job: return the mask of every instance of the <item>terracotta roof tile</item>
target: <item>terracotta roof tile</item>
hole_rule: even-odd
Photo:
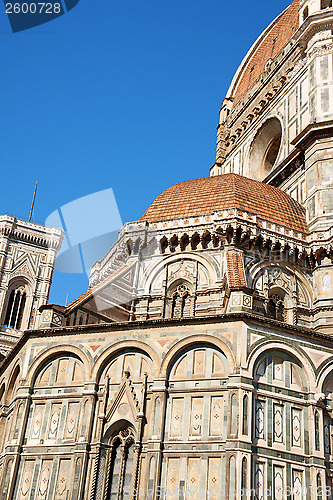
[[[305,209],[296,201],[283,191],[278,188],[235,174],[231,173],[222,175],[202,178],[181,182],[169,188],[157,197],[140,219],[151,222],[204,215],[208,215],[221,210],[235,208],[255,213],[261,218],[287,227],[299,231],[307,232],[307,226],[305,216]]]
[[[242,256],[240,251],[234,249],[230,249],[226,251],[226,255],[227,269],[228,283],[230,288],[239,287],[246,287],[246,282]]]
[[[294,0],[292,4],[281,14],[277,18],[261,36],[260,36],[240,69],[238,77],[235,82],[232,93],[234,107],[240,101],[253,84],[265,70],[265,65],[269,59],[274,59],[278,54],[288,43],[299,27],[299,15],[298,11],[299,5],[299,0]]]

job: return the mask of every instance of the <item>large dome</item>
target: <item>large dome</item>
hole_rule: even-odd
[[[268,61],[275,58],[278,54],[288,43],[299,27],[299,15],[298,11],[299,5],[299,0],[294,0],[292,4],[273,21],[270,25],[260,36],[254,44],[243,61],[236,74],[229,90],[228,95],[233,101],[234,106],[240,101],[253,84],[265,70],[265,66]]]
[[[283,191],[278,188],[232,173],[222,175],[207,177],[181,182],[174,185],[159,195],[142,216],[140,220],[152,222],[210,214],[220,210],[236,208],[257,214],[260,218],[283,225],[294,230],[307,232],[307,227],[304,208],[296,201]]]

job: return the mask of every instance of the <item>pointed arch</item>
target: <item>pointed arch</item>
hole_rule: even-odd
[[[236,458],[233,454],[229,459],[229,486],[228,491],[229,489],[229,494],[228,499],[231,500],[236,500],[237,496],[236,497],[237,485],[237,467]]]
[[[249,397],[246,393],[243,397],[243,407],[242,430],[242,434],[244,435],[248,435],[249,431]]]
[[[177,286],[173,286],[172,290],[168,292],[171,296],[171,317],[176,318],[189,317],[193,315],[193,300],[190,286],[185,282],[180,282]]]
[[[5,404],[10,404],[17,386],[18,385],[19,377],[21,372],[21,368],[19,362],[14,369],[7,387],[7,391],[5,396],[4,399]]]
[[[238,410],[239,412],[238,405],[238,401],[237,394],[233,392],[230,398],[230,435],[235,436],[238,434]]]
[[[83,363],[84,371],[85,381],[89,381],[91,372],[91,364],[87,355],[83,351],[83,350],[75,346],[68,344],[69,345],[63,344],[60,346],[53,347],[45,350],[40,354],[39,354],[30,367],[27,374],[26,379],[26,385],[32,386],[39,371],[47,361],[56,356],[67,356],[71,354],[75,356]]]
[[[126,429],[131,429],[134,439],[137,439],[137,428],[135,424],[126,418],[122,418],[109,424],[106,428],[104,432],[102,440],[104,444],[112,444],[112,442],[118,434],[122,431]],[[124,439],[127,436],[123,435]]]
[[[103,442],[103,452],[106,456],[106,461],[104,461],[104,466],[100,470],[99,480],[104,484],[104,493],[103,498],[123,498],[123,494],[130,491],[132,485],[134,484],[133,477],[136,472],[136,466],[134,458],[135,454],[135,444],[137,435],[137,431],[131,422],[124,420],[119,420],[109,427],[104,435]]]
[[[276,268],[286,273],[296,277],[303,286],[308,296],[310,307],[313,304],[314,292],[312,287],[310,283],[306,278],[304,274],[295,266],[292,263],[280,261],[275,261],[270,259],[268,260],[259,262],[255,264],[249,268],[249,286],[254,288],[257,281],[261,275],[270,270]]]
[[[181,256],[174,254],[162,257],[155,266],[148,270],[146,278],[144,285],[146,294],[150,294],[151,287],[154,280],[160,272],[170,264],[182,260],[189,260],[200,263],[204,267],[206,268],[209,274],[211,282],[214,283],[220,278],[220,271],[216,262],[211,261],[204,257],[195,253],[187,252],[183,252]]]
[[[270,351],[280,351],[294,358],[303,368],[303,373],[307,383],[308,391],[313,391],[315,388],[315,372],[314,367],[309,357],[300,347],[296,347],[285,340],[284,342],[266,340],[268,341],[262,341],[253,349],[248,358],[247,362],[247,366],[249,373],[253,374],[255,365],[263,353]]]
[[[330,358],[326,360],[321,364],[317,377],[317,390],[320,394],[321,393],[325,392],[325,386],[327,382],[330,377],[333,377],[333,359],[331,356]]]
[[[323,486],[322,477],[320,472],[318,472],[316,476],[316,480],[317,494],[317,500],[322,500],[323,498]]]
[[[147,355],[151,359],[153,363],[154,372],[153,376],[158,376],[160,364],[160,359],[157,353],[153,347],[148,343],[137,340],[133,340],[127,339],[128,340],[123,340],[109,346],[99,357],[96,361],[93,367],[92,374],[92,380],[99,382],[104,369],[108,361],[113,357],[125,351],[129,351],[132,349],[141,351]]]
[[[159,396],[155,399],[154,406],[154,413],[153,426],[153,430],[152,434],[153,436],[157,436],[159,433],[160,412],[161,406],[160,397]]]
[[[200,344],[206,344],[219,349],[226,356],[229,368],[229,374],[233,373],[235,369],[235,360],[233,352],[226,339],[222,339],[221,337],[205,334],[200,335],[190,336],[174,343],[173,343],[165,355],[162,360],[160,372],[161,377],[165,378],[169,375],[171,367],[177,356],[185,349]]]
[[[247,494],[247,486],[248,478],[247,480],[248,474],[248,462],[247,457],[244,456],[242,460],[241,479],[241,497],[242,499],[246,499],[248,495]]]

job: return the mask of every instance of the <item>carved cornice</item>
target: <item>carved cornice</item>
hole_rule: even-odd
[[[17,219],[13,216],[0,216],[0,237],[2,236],[15,241],[26,243],[43,247],[46,249],[51,249],[57,252],[60,248],[63,240],[64,234],[61,229],[54,229]]]
[[[278,187],[282,184],[284,180],[288,178],[292,173],[304,168],[305,162],[304,153],[298,149],[294,149],[288,156],[285,160],[280,163],[277,167],[273,169],[270,173],[263,181],[268,184]]]
[[[230,154],[239,138],[245,133],[252,123],[255,120],[265,112],[269,104],[274,100],[284,87],[297,76],[307,64],[307,59],[302,57],[303,51],[293,43],[287,54],[288,47],[281,52],[265,72],[259,78],[245,95],[245,96],[230,113],[224,123],[219,125],[217,139],[217,152],[216,163],[223,163],[224,159]],[[292,54],[295,56],[291,59]],[[222,150],[224,154],[221,155]]]
[[[332,9],[325,9],[324,11],[318,12],[309,16],[302,24],[297,32],[294,36],[295,40],[297,40],[300,45],[305,48],[308,42],[312,37],[318,33],[323,31],[332,30],[333,26],[333,14]]]
[[[311,312],[314,315],[323,312],[333,311],[333,305],[329,306],[321,305],[323,306],[319,306],[312,309]]]
[[[312,144],[319,139],[333,138],[333,120],[329,120],[327,121],[309,124],[304,130],[291,141],[291,144],[300,150],[304,151]]]
[[[262,247],[273,249],[277,248],[282,252],[288,252],[289,256],[295,255],[296,257],[302,255],[315,260],[324,252],[330,255],[333,253],[333,228],[309,233],[304,233],[260,218],[254,213],[235,208],[216,212],[210,215],[158,222],[149,224],[145,222],[137,222],[125,224],[120,233],[119,239],[104,259],[93,266],[89,285],[95,285],[113,272],[117,265],[119,270],[132,259],[139,262],[143,261],[147,258],[163,258],[169,255],[180,255],[185,251],[197,252],[218,250],[231,243],[242,249],[247,250],[253,248],[258,244]],[[129,240],[133,245],[131,256],[128,252],[124,258],[124,251]],[[157,249],[154,254],[149,254],[149,249],[147,245],[154,241]],[[187,246],[182,249],[182,242],[186,238]],[[209,241],[208,245],[204,244],[207,236]],[[287,163],[286,168],[291,167]]]
[[[254,83],[239,103],[233,108],[228,117],[226,123],[228,128],[232,127],[239,118],[244,112],[244,107],[249,108],[255,102],[259,103],[258,98],[265,101],[260,107],[263,108],[266,104],[267,99],[270,102],[280,89],[281,90],[290,79],[291,73],[295,67],[295,60],[297,56],[301,56],[299,48],[295,42],[289,42],[285,48],[280,52],[267,68]],[[292,61],[289,60],[292,54],[296,53],[296,54]],[[269,95],[265,96],[262,91],[265,89]],[[257,111],[255,115],[259,114]],[[261,111],[259,107],[259,113]]]

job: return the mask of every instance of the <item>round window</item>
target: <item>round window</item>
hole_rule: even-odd
[[[281,146],[282,136],[282,129],[280,121],[276,118],[272,118],[267,120],[257,133],[253,141],[250,149],[249,164],[250,176],[255,179],[262,180],[269,174],[277,162]]]

